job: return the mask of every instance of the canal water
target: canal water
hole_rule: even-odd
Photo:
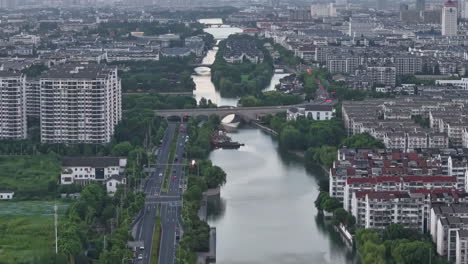
[[[279,151],[277,142],[270,136],[257,129],[243,128],[236,133],[229,135],[236,141],[246,144],[238,150],[216,150],[211,153],[210,158],[214,164],[223,168],[227,174],[227,184],[221,189],[221,204],[209,218],[209,225],[217,228],[217,263],[222,264],[334,264],[355,263],[355,255],[350,247],[346,245],[341,236],[328,221],[324,220],[315,207],[314,202],[319,192],[319,180],[327,180],[327,176],[321,171],[307,171],[301,162],[289,155]]]
[[[202,97],[212,100],[211,101],[219,106],[237,106],[239,98],[230,98],[222,97],[218,91],[216,90],[214,85],[211,81],[211,71],[209,67],[199,67],[194,69],[194,73],[192,77],[196,87],[194,94],[198,103]],[[213,35],[216,40],[226,39],[229,35],[242,32],[242,29],[226,25],[222,25],[222,19],[200,19],[199,22],[208,26],[204,30],[204,31]],[[209,50],[203,59],[202,64],[208,65],[213,64],[219,48],[215,46],[213,49]],[[266,87],[264,91],[270,91],[274,90],[276,84],[278,84],[280,79],[289,74],[279,73],[275,73],[268,87]],[[214,27],[210,26],[217,25]]]
[[[335,264],[356,263],[355,253],[345,243],[339,234],[328,221],[325,221],[315,208],[314,202],[319,192],[319,181],[327,180],[327,176],[320,170],[307,171],[300,160],[279,150],[277,142],[270,136],[257,129],[243,128],[230,135],[234,140],[246,144],[238,150],[215,150],[209,155],[214,164],[223,168],[227,174],[227,184],[221,189],[221,204],[213,211],[208,224],[217,228],[217,263],[222,264]],[[211,73],[208,67],[195,68],[195,73],[192,77],[196,85],[195,95],[198,102],[203,97],[210,99],[219,106],[237,106],[238,98],[222,98],[211,81]],[[216,28],[212,26],[204,30],[214,35],[215,39],[225,39],[230,35],[241,31],[241,29],[226,26]],[[209,51],[203,60],[203,64],[213,64],[216,55],[217,47]],[[276,73],[265,91],[273,90],[279,79],[288,74]],[[216,19],[199,21],[206,24],[222,24],[222,20]]]

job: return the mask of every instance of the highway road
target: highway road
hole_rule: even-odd
[[[180,236],[182,223],[179,221],[181,220],[182,204],[174,200],[173,202],[166,205],[161,205],[161,218],[162,232],[160,248],[159,261],[160,264],[171,264],[175,263],[175,256],[177,244],[177,236]],[[166,195],[176,197],[180,200],[183,192],[183,186],[185,173],[184,172],[184,165],[185,160],[184,156],[185,150],[186,133],[185,128],[180,130],[178,136],[174,160],[174,164],[172,168],[168,191]]]
[[[181,224],[182,194],[183,190],[182,186],[184,174],[184,166],[182,165],[185,161],[183,158],[185,150],[185,144],[186,132],[180,132],[177,140],[176,157],[173,162],[175,163],[170,172],[166,177],[170,180],[168,192],[163,192],[163,186],[164,176],[169,162],[170,150],[170,146],[176,130],[180,129],[178,123],[169,123],[162,141],[159,153],[156,159],[155,170],[146,181],[144,185],[144,190],[146,197],[143,215],[136,224],[137,230],[135,240],[144,242],[144,250],[137,250],[137,258],[141,253],[142,259],[136,259],[134,263],[143,264],[149,264],[151,255],[153,235],[155,224],[155,219],[158,213],[161,217],[161,228],[162,226],[159,260],[159,264],[173,264],[175,260],[175,251],[177,246],[176,233],[180,235],[181,229]]]

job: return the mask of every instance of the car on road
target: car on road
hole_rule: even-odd
[[[159,173],[159,177],[162,177],[164,175],[161,173]]]
[[[143,245],[138,248],[142,251],[144,250],[144,246]]]
[[[143,254],[139,254],[138,256],[138,260],[142,260],[143,258]]]
[[[177,177],[175,176],[173,176],[172,179],[177,179]]]

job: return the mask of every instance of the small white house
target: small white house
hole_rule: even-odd
[[[9,200],[13,199],[14,193],[13,191],[1,190],[0,191],[0,200]]]
[[[114,157],[88,157],[70,158],[66,157],[62,161],[61,184],[74,184],[86,185],[96,181],[105,182],[110,176],[123,173],[126,166],[127,160],[126,158]]]
[[[115,174],[117,175],[112,175],[112,176],[106,179],[106,189],[108,194],[112,196],[117,190],[118,185],[126,184],[126,179],[124,175],[119,175]]]
[[[297,108],[293,107],[288,109],[287,112],[287,120],[297,120],[298,117],[302,117],[313,120],[329,120],[334,116],[335,112],[335,110],[332,105],[325,104],[323,105],[314,105],[310,104],[312,105],[307,105],[304,107]]]

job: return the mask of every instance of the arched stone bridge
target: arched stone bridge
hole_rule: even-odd
[[[155,114],[160,117],[166,118],[171,117],[177,116],[182,118],[186,114],[192,117],[205,116],[209,116],[214,114],[220,116],[221,119],[230,114],[236,114],[241,117],[246,121],[256,120],[260,116],[269,114],[273,114],[282,112],[286,112],[288,108],[301,106],[302,104],[298,105],[280,106],[251,107],[230,107],[208,108],[184,109],[162,110],[155,110]]]

